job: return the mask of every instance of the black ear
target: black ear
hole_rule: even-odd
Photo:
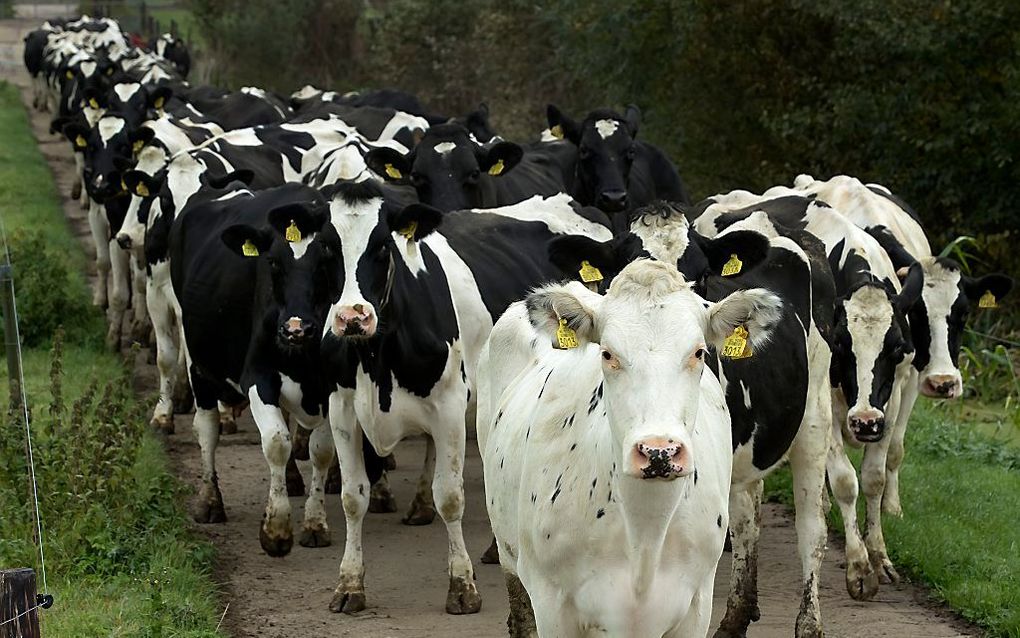
[[[293,202],[285,204],[271,210],[268,214],[268,223],[277,233],[288,241],[295,242],[320,231],[327,218],[326,206],[320,201],[310,201],[306,202]]]
[[[636,139],[641,119],[641,113],[639,108],[635,105],[631,104],[626,107],[624,119],[632,138]]]
[[[591,266],[598,269],[604,278],[610,279],[612,275],[619,272],[625,264],[621,264],[611,242],[601,242],[587,237],[574,235],[558,236],[549,241],[547,249],[550,261],[562,271],[564,275],[573,279],[581,280],[580,273],[583,261],[587,261]]]
[[[436,208],[420,203],[416,203],[407,206],[400,210],[391,209],[387,216],[387,222],[391,230],[405,235],[410,240],[419,241],[427,236],[435,230],[441,222],[443,214]]]
[[[900,293],[894,297],[893,302],[895,306],[903,315],[907,314],[916,302],[920,299],[924,281],[923,268],[918,262],[910,266],[906,276],[902,280],[902,287]]]
[[[146,127],[139,128],[129,132],[129,139],[132,145],[132,152],[136,155],[141,151],[144,146],[150,142],[154,138],[155,132],[153,129]]]
[[[994,296],[996,301],[998,301],[1007,296],[1013,286],[1013,279],[1001,273],[993,273],[979,278],[975,278],[964,276],[962,280],[965,294],[972,304],[976,304],[985,293],[989,292]]]
[[[371,150],[365,155],[365,161],[370,170],[381,177],[386,181],[397,183],[407,183],[411,167],[410,156],[401,154],[397,150],[386,147],[379,147]]]
[[[501,176],[507,173],[520,162],[523,157],[523,149],[517,144],[510,142],[498,142],[486,151],[482,150],[483,155],[479,159],[479,169],[493,176]]]
[[[495,137],[495,133],[491,127],[489,121],[489,108],[484,102],[479,104],[477,109],[467,114],[464,119],[465,128],[481,143],[487,143]]]
[[[87,140],[90,130],[86,127],[76,122],[72,122],[64,125],[62,129],[63,134],[71,143],[76,151],[84,151],[87,146]]]
[[[768,238],[754,231],[742,230],[735,230],[713,239],[709,239],[695,233],[691,233],[704,253],[709,264],[710,274],[715,275],[722,275],[725,269],[729,274],[736,266],[736,261],[740,262],[738,272],[732,272],[733,277],[751,269],[767,258],[770,245]]]
[[[221,176],[213,176],[206,173],[202,175],[206,185],[214,189],[220,189],[224,188],[233,182],[241,182],[247,186],[250,185],[254,178],[254,174],[252,170],[248,169],[238,169]]]
[[[551,130],[553,135],[567,140],[575,144],[579,144],[581,136],[580,126],[559,110],[555,105],[548,104],[546,113],[548,126]]]
[[[173,93],[172,89],[168,86],[160,86],[150,92],[148,98],[148,107],[156,109],[163,109],[166,102],[172,97]]]
[[[93,87],[88,87],[83,93],[83,99],[87,105],[94,109],[106,108],[108,104],[105,93]]]
[[[236,254],[243,257],[256,257],[267,252],[272,244],[273,238],[269,232],[244,224],[238,224],[226,228],[221,234],[221,238],[225,245]]]
[[[130,170],[122,174],[122,179],[129,192],[140,197],[154,197],[157,193],[162,184],[161,180],[148,175],[142,171],[134,170]]]
[[[135,166],[135,162],[130,159],[120,156],[114,156],[112,159],[114,166],[118,172],[123,173],[130,170]]]

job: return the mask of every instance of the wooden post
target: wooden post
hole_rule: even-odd
[[[0,638],[37,638],[41,636],[38,617],[35,573],[33,569],[23,568],[0,571],[0,624]]]
[[[4,338],[10,389],[10,407],[13,412],[21,408],[21,390],[20,383],[22,368],[22,363],[19,342],[19,333],[15,315],[14,292],[12,266],[8,264],[0,265],[0,306],[2,310],[4,325]]]

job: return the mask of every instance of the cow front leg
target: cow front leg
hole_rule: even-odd
[[[144,265],[139,259],[137,252],[133,252],[130,256],[131,284],[132,297],[131,302],[133,313],[131,336],[132,341],[144,345],[150,345],[149,338],[151,327],[147,310],[146,295],[146,279]]]
[[[233,409],[222,402],[218,402],[218,416],[221,432],[221,434],[231,435],[237,433],[237,425]]]
[[[329,419],[341,471],[341,497],[346,523],[346,535],[344,552],[340,568],[339,581],[329,606],[330,611],[338,613],[352,613],[363,610],[366,605],[362,540],[363,521],[368,508],[370,486],[366,471],[363,453],[363,435],[353,407],[353,391],[341,389],[331,394],[329,406]]]
[[[852,598],[862,601],[869,600],[877,594],[879,587],[878,579],[872,566],[859,527],[857,515],[858,484],[857,473],[846,454],[839,425],[833,424],[826,466],[830,488],[841,511],[844,527],[846,550],[846,588]]]
[[[728,595],[726,612],[715,634],[714,638],[744,638],[750,624],[760,619],[757,584],[758,546],[761,520],[761,499],[763,484],[761,480],[744,485],[733,485],[730,492],[729,517],[732,551],[730,590]]]
[[[507,570],[503,570],[508,594],[509,610],[507,625],[510,638],[538,638],[537,630],[534,610],[528,593],[517,575]]]
[[[426,435],[426,452],[423,470],[419,478],[415,495],[406,514],[402,518],[402,522],[407,525],[427,525],[432,523],[436,515],[436,511],[432,491],[432,478],[435,474],[436,462],[436,445],[431,436]]]
[[[193,510],[194,520],[199,523],[222,523],[227,521],[215,466],[215,455],[219,435],[218,420],[216,410],[199,406],[196,411],[193,421],[193,429],[201,450],[202,466],[202,486]]]
[[[173,398],[178,375],[181,369],[180,358],[184,348],[179,348],[177,326],[171,307],[163,291],[158,289],[150,280],[147,284],[149,288],[146,301],[155,333],[156,363],[159,374],[159,394],[150,424],[159,431],[168,434],[174,433],[174,424],[173,417],[174,411]]]
[[[108,282],[111,268],[109,242],[109,225],[102,206],[90,200],[88,218],[92,237],[96,251],[96,261],[97,279],[92,304],[106,310],[108,306]]]
[[[107,348],[113,352],[118,352],[120,348],[124,320],[130,297],[130,255],[118,246],[115,241],[109,240],[107,246],[111,267],[111,276],[112,284],[109,294],[109,301],[107,313],[108,325],[108,332],[106,342]]]
[[[465,406],[461,405],[449,411],[437,421],[439,425],[432,433],[436,448],[435,472],[432,485],[434,501],[438,506],[440,515],[446,525],[449,541],[449,565],[450,583],[445,610],[451,614],[463,614],[476,613],[480,610],[482,599],[476,588],[473,567],[463,538],[462,521],[464,506],[463,469],[465,454],[465,431],[463,415]]]
[[[899,492],[899,471],[905,455],[904,439],[911,415],[919,393],[917,377],[918,373],[911,368],[911,374],[907,381],[903,391],[899,411],[893,430],[889,433],[890,439],[886,462],[886,485],[883,494],[882,508],[884,513],[899,517],[903,515]]]
[[[309,450],[313,468],[308,497],[306,501],[303,526],[299,542],[303,547],[328,547],[332,542],[325,509],[325,483],[328,472],[335,455],[332,435],[328,427],[316,427],[311,433],[309,440]]]
[[[899,582],[900,578],[887,554],[881,520],[883,495],[885,487],[887,453],[891,437],[886,436],[883,440],[866,445],[861,470],[862,489],[866,500],[866,530],[865,541],[870,561],[881,582],[886,584]]]
[[[263,452],[270,469],[270,483],[268,499],[260,527],[259,540],[264,551],[271,556],[278,557],[287,555],[292,548],[293,538],[291,523],[291,508],[287,491],[286,467],[291,456],[291,436],[282,411],[279,406],[268,403],[260,395],[257,386],[252,386],[248,393],[250,409],[261,438]],[[219,414],[217,409],[217,428],[219,428]]]

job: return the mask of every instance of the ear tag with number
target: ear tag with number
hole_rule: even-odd
[[[150,193],[146,185],[140,182],[136,185],[135,190],[136,194],[141,197],[149,197]]]
[[[561,125],[558,124],[550,129],[550,134],[554,137],[561,140],[564,138],[564,134],[563,129]]]
[[[730,259],[723,267],[721,272],[722,276],[730,276],[738,274],[741,272],[743,263],[736,254],[731,254]]]
[[[733,359],[749,358],[753,354],[749,344],[748,337],[749,333],[744,326],[737,326],[734,330],[733,334],[726,338],[723,344],[723,349],[722,356]]]
[[[996,298],[994,294],[990,291],[987,291],[980,297],[978,305],[979,308],[988,309],[996,308],[998,307]]]
[[[145,146],[145,141],[141,140],[137,140],[133,142],[132,147],[133,153],[137,155]]]
[[[583,260],[580,265],[579,275],[583,283],[591,283],[598,282],[603,280],[603,276],[599,269],[591,265],[589,261]]]
[[[386,175],[393,179],[401,179],[402,175],[401,171],[388,162],[384,167]]]
[[[257,248],[250,239],[246,239],[242,245],[241,249],[242,251],[242,255],[246,257],[255,257],[259,256],[259,252]]]
[[[94,98],[90,98],[89,101],[89,106],[94,109],[100,109],[98,101]]]
[[[88,145],[85,139],[82,135],[78,135],[75,140],[75,144],[77,148],[84,148]]]
[[[294,220],[291,220],[290,224],[287,228],[285,232],[285,239],[289,242],[293,243],[301,241],[302,235]]]
[[[417,221],[410,221],[406,226],[398,231],[399,234],[405,237],[408,241],[413,241],[418,225]]]
[[[578,342],[576,332],[571,328],[567,326],[567,320],[561,318],[556,332],[556,336],[559,349],[572,349],[578,347]]]
[[[496,163],[491,166],[488,171],[488,175],[497,176],[501,174],[505,168],[503,159],[499,159]]]

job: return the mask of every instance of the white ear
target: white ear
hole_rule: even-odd
[[[558,340],[556,334],[562,320],[566,320],[566,325],[575,332],[579,345],[598,341],[598,337],[595,333],[595,317],[604,300],[602,296],[588,289],[577,280],[564,284],[556,284],[537,289],[528,296],[525,301],[530,321],[538,333],[545,336],[555,346]]]
[[[777,296],[768,290],[757,288],[736,291],[713,305],[710,310],[707,338],[717,349],[721,348],[724,340],[731,335],[736,327],[743,325],[748,331],[752,349],[757,349],[768,341],[775,325],[782,316],[783,301]]]
[[[795,178],[793,187],[796,189],[804,189],[811,185],[815,180],[811,175],[805,174],[800,174]]]

